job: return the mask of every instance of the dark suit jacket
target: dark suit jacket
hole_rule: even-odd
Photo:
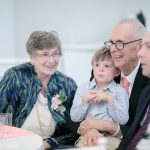
[[[142,74],[142,71],[141,66],[140,66],[136,76],[135,79],[131,93],[129,101],[129,119],[127,123],[125,124],[127,125],[122,125],[120,126],[121,128],[122,133],[125,138],[129,129],[132,124],[135,117],[136,108],[138,103],[139,103],[139,97],[144,88],[148,85],[149,85],[150,81],[149,83],[150,79],[146,77],[145,78]],[[120,82],[120,77],[119,77],[115,79],[117,81],[115,82]]]
[[[118,148],[118,150],[126,150],[129,144],[134,136],[138,130],[140,126],[140,124],[145,114],[150,103],[150,86],[147,86],[143,91],[139,99],[139,102],[137,106],[136,113],[134,121],[132,125],[128,131],[129,131],[127,135],[121,142]]]

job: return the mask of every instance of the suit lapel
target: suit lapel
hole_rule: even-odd
[[[141,116],[143,118],[148,107],[150,103],[150,86],[147,86],[143,91],[139,99],[139,103],[137,107],[136,114],[137,114],[136,118],[138,118],[139,117],[141,121]]]
[[[141,66],[140,66],[135,79],[132,90],[130,97],[130,101],[129,99],[130,102],[129,102],[132,107],[132,108],[136,108],[138,101],[140,95],[143,90],[147,84],[147,80],[148,78],[143,76],[142,73],[142,71]]]

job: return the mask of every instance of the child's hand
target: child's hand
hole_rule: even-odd
[[[113,96],[112,96],[109,94],[103,91],[97,91],[94,98],[91,100],[95,103],[99,103],[100,101],[104,101],[110,104],[114,103],[113,102]]]
[[[82,99],[83,103],[87,103],[91,100],[95,98],[96,98],[97,94],[97,92],[95,91],[89,91]]]

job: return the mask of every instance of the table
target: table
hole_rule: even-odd
[[[138,150],[149,150],[150,148],[150,139],[142,139],[138,144],[136,148]]]
[[[43,141],[41,137],[31,132],[20,128],[12,127],[11,128],[11,129],[10,133],[5,133],[3,137],[3,138],[0,139],[0,150],[44,150],[43,143]],[[4,126],[4,129],[6,129],[10,128],[9,126]]]

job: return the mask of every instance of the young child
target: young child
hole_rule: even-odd
[[[93,76],[90,80],[90,81],[78,87],[77,91],[76,91],[70,113],[72,121],[76,122],[80,122],[87,118],[88,117],[93,117],[97,119],[102,119],[110,121],[114,121],[114,122],[122,125],[126,123],[127,122],[129,117],[128,112],[129,103],[128,100],[128,95],[126,91],[121,85],[116,83],[113,79],[118,76],[120,73],[119,69],[118,69],[114,66],[113,61],[111,57],[110,50],[104,47],[102,47],[102,48],[96,51],[92,59],[92,72]]]

